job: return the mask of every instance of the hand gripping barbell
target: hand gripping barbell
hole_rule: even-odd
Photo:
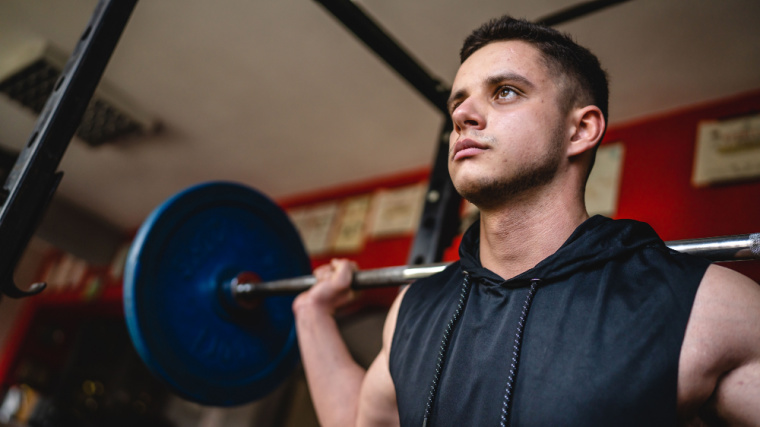
[[[151,371],[167,383],[174,392],[191,401],[214,406],[230,406],[253,401],[270,393],[291,374],[299,360],[294,320],[291,305],[296,293],[314,284],[309,259],[297,232],[284,212],[272,201],[255,190],[234,183],[214,182],[192,187],[172,197],[153,211],[138,231],[128,254],[124,278],[124,308],[128,329],[136,350]],[[715,261],[760,258],[760,234],[667,242],[671,248],[705,257]],[[358,289],[405,284],[443,270],[446,263],[420,266],[405,266],[355,272],[352,287]]]

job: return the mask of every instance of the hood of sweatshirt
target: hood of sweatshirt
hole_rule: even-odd
[[[481,265],[479,253],[480,222],[476,222],[464,234],[459,250],[461,268],[479,283],[512,287],[522,287],[528,285],[531,279],[540,279],[544,281],[551,281],[562,278],[589,267],[604,263],[611,259],[620,257],[645,247],[660,247],[666,250],[665,245],[656,233],[648,224],[631,220],[614,220],[598,215],[590,218],[581,224],[555,253],[546,258],[530,269],[512,278],[505,280]]]

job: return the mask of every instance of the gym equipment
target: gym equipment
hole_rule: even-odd
[[[714,261],[729,261],[750,260],[760,258],[760,233],[684,240],[666,242],[668,247],[677,251],[687,253]],[[355,272],[351,286],[356,289],[366,289],[406,284],[442,271],[448,266],[448,262],[415,266],[399,266]],[[230,290],[235,300],[240,304],[253,299],[269,295],[277,295],[304,291],[316,283],[316,278],[310,275],[268,282],[239,280],[233,283]]]
[[[228,406],[248,402],[268,394],[291,373],[299,358],[291,306],[294,294],[265,299],[255,310],[244,310],[225,297],[226,287],[243,271],[255,272],[263,281],[306,274],[311,271],[309,259],[294,227],[275,204],[256,191],[232,183],[209,183],[193,187],[172,197],[153,212],[140,228],[128,254],[124,279],[124,308],[128,329],[138,353],[152,372],[162,379],[179,395],[189,400],[214,406]]]
[[[14,270],[57,188],[63,175],[57,168],[72,138],[134,7],[137,0],[100,0],[97,5],[89,22],[64,68],[36,123],[30,139],[19,155],[9,175],[0,191],[0,271],[0,293],[15,298],[35,295],[45,289],[45,283],[36,283],[26,290],[18,288],[13,281]]]
[[[282,210],[268,198],[254,190],[235,183],[213,182],[192,187],[172,197],[151,213],[138,232],[128,254],[124,279],[124,307],[128,328],[136,349],[150,370],[165,381],[176,393],[187,399],[206,405],[227,406],[245,403],[266,396],[290,375],[299,359],[291,306],[295,293],[308,288],[317,281],[310,273],[310,262],[296,230]],[[719,261],[760,258],[760,233],[735,236],[667,242],[671,248]],[[399,285],[429,276],[444,269],[446,264],[414,265],[355,272],[352,286],[357,289]]]

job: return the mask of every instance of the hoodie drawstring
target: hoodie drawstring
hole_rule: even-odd
[[[516,379],[523,338],[523,334],[528,315],[532,304],[533,299],[537,291],[539,285],[540,279],[532,279],[530,288],[522,309],[515,336],[512,354],[512,361],[508,379],[505,389],[504,399],[502,409],[500,427],[508,427],[510,424],[510,418],[513,400],[512,397]]]
[[[441,375],[452,333],[461,316],[467,301],[471,287],[469,273],[465,271],[459,299],[456,310],[447,325],[439,348],[434,377],[431,383],[424,414],[422,426],[427,427],[437,393]],[[524,330],[532,303],[541,279],[532,279],[531,283],[518,323],[516,331],[512,354],[512,361],[506,386],[500,420],[500,427],[509,427],[509,417],[511,412],[512,398],[519,362]]]
[[[439,350],[434,377],[430,386],[430,390],[427,401],[423,421],[422,426],[426,427],[432,411],[434,401],[437,394],[439,382],[451,336],[454,329],[465,307],[471,286],[470,285],[469,273],[465,271],[464,278],[457,307],[452,317],[448,323],[445,330]]]

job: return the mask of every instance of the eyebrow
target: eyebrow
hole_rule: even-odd
[[[507,82],[514,82],[519,84],[528,89],[532,89],[536,86],[532,82],[525,77],[519,74],[511,72],[498,74],[488,77],[485,81],[486,86],[491,87]],[[447,107],[450,113],[454,104],[459,101],[467,97],[468,92],[464,89],[461,89],[453,93],[452,93],[447,102]]]
[[[487,79],[486,82],[488,86],[494,86],[509,81],[518,83],[524,86],[529,89],[536,87],[532,82],[522,75],[515,73],[509,72],[492,76]]]

